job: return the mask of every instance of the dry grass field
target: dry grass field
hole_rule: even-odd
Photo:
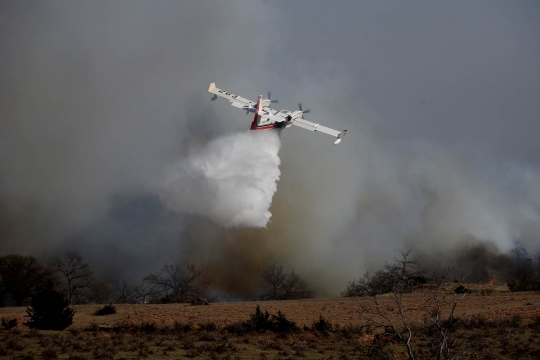
[[[26,321],[25,308],[0,308],[0,318],[19,320],[16,328],[0,330],[0,357],[14,359],[131,359],[138,358],[253,359],[311,359],[408,358],[404,346],[390,336],[384,336],[384,327],[373,326],[384,323],[381,318],[368,316],[362,309],[373,305],[368,299],[336,298],[287,301],[216,303],[206,306],[193,306],[185,304],[143,305],[117,304],[117,314],[102,316],[93,315],[100,305],[73,306],[76,312],[73,324],[64,331],[33,331],[22,324]],[[540,293],[509,293],[505,287],[485,287],[464,296],[453,315],[458,319],[447,336],[454,346],[449,353],[475,359],[540,359]],[[286,332],[258,331],[244,327],[257,305],[273,315],[280,311],[291,321],[295,322],[298,329]],[[434,303],[426,302],[427,292],[403,295],[402,305],[409,323],[415,328],[429,329],[428,322]],[[435,358],[431,347],[428,339],[419,332],[413,335],[412,347],[416,358]],[[400,324],[393,295],[380,296],[380,308],[393,321]],[[441,314],[446,317],[452,303],[452,296],[448,290]],[[318,324],[321,316],[327,326],[324,330]]]

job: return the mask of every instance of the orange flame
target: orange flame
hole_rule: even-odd
[[[489,285],[492,286],[494,285],[494,280],[492,279],[491,278],[488,282]]]

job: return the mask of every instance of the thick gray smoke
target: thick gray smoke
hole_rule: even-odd
[[[43,260],[67,250],[79,250],[100,277],[112,276],[134,281],[172,261],[205,263],[213,268],[215,288],[232,296],[249,297],[258,283],[256,270],[272,261],[300,274],[323,296],[336,296],[350,280],[394,257],[400,249],[415,248],[422,257],[471,263],[476,247],[461,245],[473,237],[487,242],[485,254],[505,253],[518,238],[531,253],[538,251],[540,228],[540,103],[536,100],[540,90],[540,7],[537,2],[499,3],[484,1],[382,3],[350,1],[192,1],[40,2],[0,1],[0,253],[32,254]],[[248,131],[251,118],[222,101],[210,102],[209,83],[253,100],[270,90],[281,108],[294,110],[299,102],[312,110],[307,119],[348,132],[340,146],[332,146],[332,138],[293,127],[281,133]],[[239,232],[221,228],[248,228]]]
[[[262,228],[266,226],[271,216],[269,209],[276,189],[280,174],[279,168],[280,162],[278,154],[280,146],[280,133],[276,131],[236,133],[210,141],[204,148],[193,150],[164,176],[164,182],[162,194],[163,201],[172,209],[185,213],[206,216],[217,226],[229,229]]]

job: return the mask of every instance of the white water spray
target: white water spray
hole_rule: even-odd
[[[271,215],[269,209],[280,175],[280,160],[278,154],[280,146],[280,131],[252,131],[244,133],[238,133],[218,138],[212,141],[204,148],[190,154],[173,167],[166,177],[165,190],[161,197],[170,208],[187,213],[202,215],[218,226],[231,229],[254,228],[266,227]]]

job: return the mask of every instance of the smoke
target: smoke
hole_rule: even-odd
[[[297,273],[313,285],[319,296],[337,296],[347,282],[393,258],[402,249],[412,248],[423,257],[473,264],[477,256],[455,256],[457,244],[472,235],[505,252],[517,238],[532,252],[538,251],[540,228],[540,124],[538,120],[540,84],[538,4],[492,6],[490,2],[432,5],[414,2],[389,7],[379,2],[325,2],[241,1],[190,2],[40,2],[0,1],[0,193],[0,253],[32,254],[43,260],[67,250],[79,250],[99,277],[114,276],[134,282],[168,262],[195,262],[211,266],[216,291],[246,298],[257,285],[257,269],[273,262]],[[210,102],[206,88],[210,82],[250,99],[271,90],[283,109],[295,109],[299,101],[312,110],[309,120],[349,132],[340,146],[332,146],[332,138],[293,127],[282,132],[247,132],[251,119],[223,102]],[[464,254],[478,253],[465,247]]]
[[[449,270],[450,280],[455,279],[461,281],[464,276],[467,282],[484,283],[492,282],[497,285],[502,285],[512,279],[518,278],[523,275],[524,268],[539,264],[540,254],[534,255],[530,254],[520,241],[515,241],[511,248],[501,249],[491,240],[483,240],[472,236],[468,236],[451,245],[448,250],[425,252],[421,249],[416,249],[414,254],[430,275],[437,268],[439,273]]]
[[[266,226],[271,216],[269,209],[275,192],[280,175],[279,167],[280,161],[278,154],[280,146],[280,133],[276,131],[254,131],[256,132],[239,133],[221,137],[211,141],[203,148],[191,150],[189,155],[173,166],[164,178],[164,189],[161,196],[164,202],[172,209],[186,213],[206,216],[211,222],[220,227],[231,229],[260,228]]]

